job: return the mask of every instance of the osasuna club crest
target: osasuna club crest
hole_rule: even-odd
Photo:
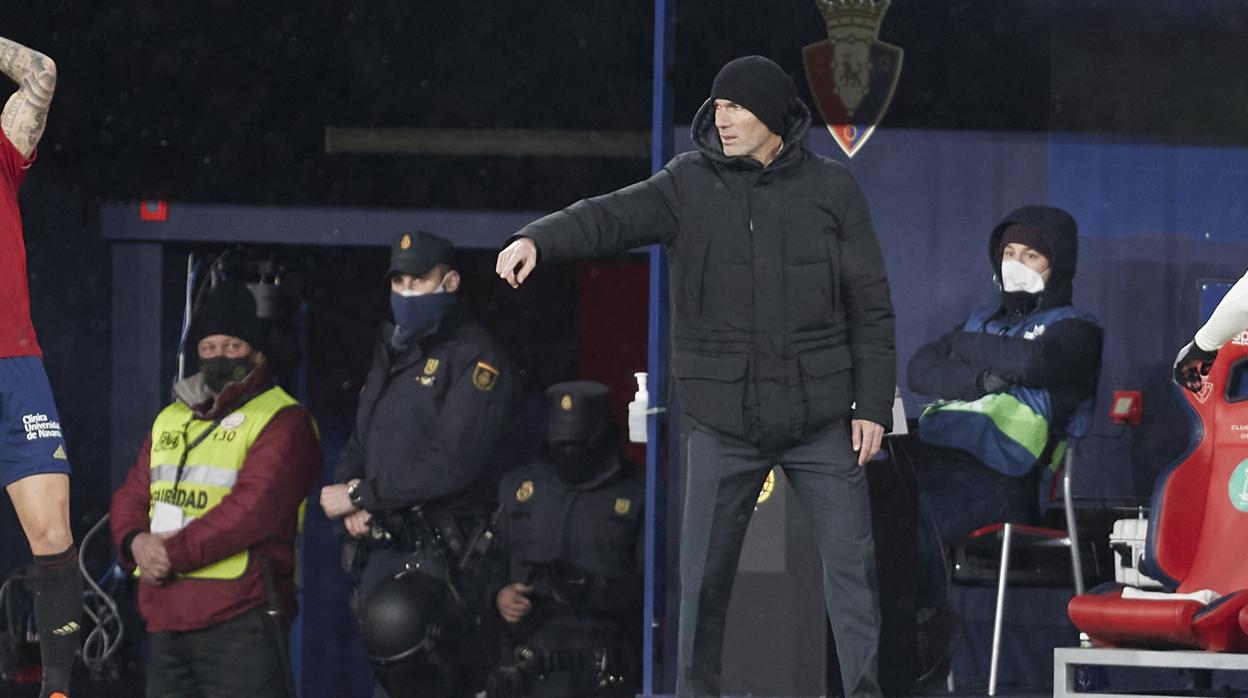
[[[1208,399],[1212,393],[1214,388],[1213,384],[1206,378],[1202,378],[1201,389],[1195,393],[1195,398],[1199,403],[1204,404]]]
[[[869,139],[888,108],[901,72],[903,55],[902,48],[878,41],[879,29],[890,0],[815,0],[825,20],[828,39],[803,47],[803,60],[809,86],[820,114],[836,142],[849,157],[853,157]]]

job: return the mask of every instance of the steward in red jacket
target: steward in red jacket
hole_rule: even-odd
[[[268,565],[284,609],[284,633],[295,613],[295,547],[304,500],[317,479],[322,454],[315,425],[307,410],[274,384],[262,350],[263,330],[255,316],[255,302],[244,286],[220,286],[196,315],[188,340],[198,349],[200,372],[174,386],[177,399],[160,413],[123,485],[113,496],[110,512],[113,537],[125,562],[138,567],[140,609],[150,631],[149,697],[184,689],[187,682],[195,683],[202,695],[284,695],[285,657],[277,650],[272,627],[263,619],[266,596],[263,567]]]

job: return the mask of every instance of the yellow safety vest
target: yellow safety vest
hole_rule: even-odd
[[[150,517],[157,501],[180,507],[185,521],[201,517],[216,506],[231,490],[252,444],[272,418],[283,409],[298,402],[280,387],[276,386],[255,397],[217,422],[195,418],[191,410],[180,401],[175,401],[158,415],[152,427],[151,452]],[[180,576],[203,579],[236,579],[242,576],[248,565],[248,551],[241,552]]]

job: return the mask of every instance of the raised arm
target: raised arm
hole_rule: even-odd
[[[53,61],[46,56],[11,40],[0,37],[0,70],[18,85],[18,89],[9,97],[0,116],[0,125],[5,135],[25,158],[30,158],[43,134],[56,83],[56,67]]]

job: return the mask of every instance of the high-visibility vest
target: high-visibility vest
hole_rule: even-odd
[[[1060,437],[1050,446],[1053,431],[1051,398],[1047,389],[1019,385],[1002,392],[988,394],[976,400],[940,400],[926,407],[920,416],[919,437],[925,443],[966,451],[986,465],[1006,475],[1023,476],[1047,455],[1050,469],[1060,463],[1066,447],[1066,440]],[[969,317],[963,327],[964,332],[1032,338],[1041,336],[1046,326],[1067,319],[1078,319],[1097,324],[1094,316],[1070,306],[1064,306],[1031,313],[1012,323],[996,317],[996,307],[981,309]],[[1091,397],[1081,404],[1065,429],[1066,433],[1086,430],[1090,417]]]
[[[275,415],[284,408],[297,404],[296,400],[279,387],[275,386],[255,397],[216,422],[197,418],[183,402],[177,400],[158,415],[152,427],[151,452],[150,517],[157,501],[180,507],[185,522],[201,517],[218,505],[231,490],[252,444]],[[249,564],[246,550],[180,576],[204,579],[236,579],[242,576]]]

